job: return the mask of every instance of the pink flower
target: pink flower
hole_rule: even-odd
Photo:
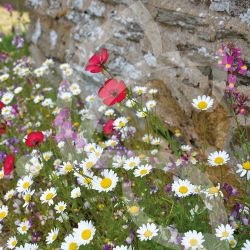
[[[225,46],[226,45],[222,44],[222,47],[218,50],[216,54],[220,56],[224,56],[226,54],[225,50]]]
[[[241,59],[238,59],[238,69],[240,74],[246,74],[247,72],[247,66],[245,65],[243,65],[243,63]]]
[[[97,73],[102,72],[104,65],[106,62],[108,58],[108,54],[106,49],[103,49],[100,54],[96,54],[91,57],[88,62],[88,65],[86,67],[86,71],[90,71],[92,73]]]
[[[224,71],[228,71],[232,72],[233,70],[232,66],[234,61],[234,57],[233,56],[229,56],[225,55],[227,56],[223,57],[222,62],[225,66],[224,69]]]
[[[110,79],[105,82],[103,87],[101,87],[98,93],[98,95],[99,97],[104,99],[103,102],[105,104],[108,106],[111,106],[115,104],[115,103],[119,103],[124,99],[126,98],[126,86],[124,83],[124,81],[120,81],[119,84],[116,79]]]

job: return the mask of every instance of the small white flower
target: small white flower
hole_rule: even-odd
[[[213,166],[217,166],[222,165],[226,163],[230,160],[229,155],[228,156],[227,152],[223,151],[214,151],[216,152],[212,153],[208,156],[208,160],[209,164],[211,164]]]
[[[70,197],[74,199],[80,197],[81,196],[81,192],[80,187],[76,187],[78,188],[74,188],[71,192],[71,196]]]
[[[213,99],[212,99],[208,96],[203,95],[202,97],[200,96],[199,95],[197,99],[193,99],[193,101],[192,106],[196,108],[197,109],[202,110],[206,110],[211,107],[212,107],[213,103]]]
[[[7,92],[2,96],[1,100],[5,105],[9,104],[13,99],[14,98],[14,94],[11,92]]]
[[[154,237],[158,235],[158,232],[159,230],[156,225],[152,223],[153,224],[148,223],[146,224],[144,224],[136,231],[140,240],[143,241],[151,240]]]
[[[221,239],[219,240],[228,240],[232,238],[233,236],[234,230],[231,226],[231,225],[228,224],[224,225],[222,224],[215,229],[216,230],[216,234],[215,235],[219,238]]]

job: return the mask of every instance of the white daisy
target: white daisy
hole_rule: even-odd
[[[50,187],[52,188],[46,190],[41,196],[41,198],[40,196],[41,203],[47,203],[50,207],[50,205],[54,204],[53,198],[56,196],[56,189],[54,187]]]
[[[246,162],[245,162],[242,164],[237,164],[238,170],[237,169],[236,173],[241,173],[240,176],[241,177],[245,177],[243,176],[247,175],[247,180],[250,180],[250,162],[248,161]]]
[[[5,218],[8,214],[8,207],[6,205],[2,205],[0,208],[0,221]]]
[[[129,213],[133,216],[137,216],[140,212],[140,207],[139,207],[135,205],[134,206],[128,207],[127,208]]]
[[[13,99],[14,98],[14,94],[11,92],[7,92],[2,96],[1,100],[5,105],[9,104]]]
[[[49,232],[47,237],[46,238],[46,243],[49,244],[50,244],[55,241],[58,236],[59,230],[58,228],[55,228],[53,229]]]
[[[85,145],[84,150],[86,152],[92,152],[96,149],[97,145],[96,143],[89,143]]]
[[[24,68],[22,69],[21,70],[21,76],[25,76],[29,75],[30,71],[28,68]]]
[[[185,152],[190,151],[191,151],[191,147],[188,145],[182,145],[181,148],[181,150]]]
[[[22,197],[23,198],[25,202],[23,206],[24,207],[28,206],[30,202],[31,196],[34,194],[35,190],[31,191],[32,190],[28,189],[24,191]]]
[[[154,137],[150,134],[146,134],[142,137],[142,141],[149,144],[153,138]]]
[[[148,91],[150,95],[151,93],[153,95],[157,93],[159,91],[156,89],[151,89]]]
[[[211,199],[214,197],[218,197],[218,195],[223,196],[223,194],[220,190],[220,184],[218,184],[217,187],[211,187],[201,192],[205,193],[206,197],[210,198]]]
[[[27,220],[23,222],[22,222],[18,225],[17,229],[20,234],[26,234],[29,228],[30,228],[30,224],[28,220]]]
[[[71,92],[74,92],[76,90],[80,89],[80,88],[79,84],[75,83],[72,83],[69,88]]]
[[[115,140],[109,139],[111,140],[106,141],[105,143],[107,147],[115,147],[116,146],[118,142]]]
[[[136,157],[132,157],[126,160],[125,161],[123,165],[123,168],[126,170],[130,170],[136,167],[137,166],[139,166],[140,162],[141,162],[139,157],[135,156]]]
[[[232,238],[233,236],[234,230],[231,226],[231,225],[228,224],[224,225],[222,224],[216,228],[215,231],[216,231],[215,235],[219,238],[221,239],[219,240],[228,240]]]
[[[150,110],[155,107],[157,103],[155,102],[157,101],[151,100],[147,102],[146,105],[147,109]]]
[[[235,248],[237,244],[237,242],[233,237],[228,240],[229,244],[232,248]]]
[[[60,165],[62,161],[60,159],[56,159],[53,164],[55,166],[56,166]]]
[[[211,107],[212,107],[213,103],[213,99],[212,99],[208,96],[203,95],[202,97],[200,96],[199,95],[197,99],[193,99],[193,101],[192,106],[196,108],[197,109],[202,110],[206,110]]]
[[[159,146],[162,142],[163,141],[159,138],[153,138],[151,142],[151,145]]]
[[[93,172],[86,171],[88,170],[86,169],[87,170],[83,172],[85,173],[81,173],[85,175],[81,175],[77,173],[74,173],[74,174],[77,178],[78,183],[83,186],[84,186],[89,189],[91,189],[93,185],[92,180],[93,180],[93,176],[94,176]]]
[[[32,176],[24,176],[23,178],[18,180],[17,184],[17,188],[16,188],[19,193],[23,192],[29,188],[33,183],[33,181],[31,177]]]
[[[63,148],[65,145],[65,141],[61,141],[57,144],[58,146],[58,148]]]
[[[67,101],[71,100],[72,96],[73,95],[69,92],[63,92],[61,95],[61,99],[65,100],[69,100]]]
[[[158,235],[158,232],[159,230],[156,225],[152,223],[153,224],[148,223],[146,224],[144,224],[136,231],[140,240],[142,241],[146,240],[144,241],[150,240],[154,237]]]
[[[250,248],[250,240],[245,240],[247,241],[243,244],[243,248],[240,249],[242,250],[249,250]]]
[[[38,103],[42,101],[44,98],[43,96],[39,95],[37,95],[34,99],[34,103]]]
[[[142,111],[136,111],[136,116],[140,118],[144,118],[148,116],[148,115],[147,111],[144,107]]]
[[[140,95],[146,93],[147,89],[147,87],[135,86],[132,90],[133,92],[139,94]]]
[[[112,249],[115,250],[132,250],[134,249],[130,246],[126,246],[122,245],[121,246],[117,246],[114,248]]]
[[[126,159],[127,158],[123,155],[124,156],[114,155],[112,161],[113,159],[112,166],[115,168],[123,167],[122,166],[124,163]]]
[[[186,249],[194,250],[203,248],[202,242],[203,244],[204,240],[205,242],[204,237],[200,231],[198,234],[198,232],[194,230],[192,232],[191,230],[185,233],[181,243],[185,248]]]
[[[95,99],[95,95],[90,95],[85,98],[86,102],[90,103],[94,101]]]
[[[77,198],[81,196],[81,192],[80,187],[78,187],[74,188],[71,192],[71,196],[70,197],[74,199]]]
[[[8,79],[9,78],[9,74],[6,73],[6,74],[1,75],[0,78],[0,82],[2,82]]]
[[[148,174],[150,174],[148,173],[152,170],[152,166],[151,166],[147,164],[146,165],[142,165],[137,168],[139,169],[135,169],[134,174],[135,177],[142,177]]]
[[[64,76],[68,76],[72,75],[73,71],[73,69],[71,68],[69,68],[65,70],[64,69],[63,74]]]
[[[54,105],[51,98],[47,98],[42,102],[42,106],[47,107],[51,107],[52,109]]]
[[[83,167],[87,168],[88,169],[92,168],[96,163],[97,163],[98,159],[95,155],[96,154],[90,154],[88,158],[87,158],[83,161],[81,162],[80,166]]]
[[[99,107],[98,110],[100,112],[104,112],[107,108],[107,106],[103,105]]]
[[[51,157],[53,155],[52,151],[48,151],[48,152],[43,153],[43,159],[46,161],[48,161]]]
[[[42,65],[45,66],[50,66],[54,64],[54,63],[53,59],[46,59],[45,62],[44,61]]]
[[[110,116],[114,115],[115,111],[112,109],[107,109],[104,113],[105,116]]]
[[[16,94],[20,93],[23,89],[23,88],[19,86],[20,87],[17,87],[14,91],[15,95]]]
[[[93,178],[92,182],[93,186],[92,188],[100,192],[105,191],[103,192],[108,192],[112,190],[116,187],[118,180],[119,180],[117,174],[112,170],[105,169],[101,174],[102,176],[102,178],[95,176]]]
[[[228,154],[224,151],[214,151],[216,152],[212,153],[208,156],[208,160],[209,164],[211,164],[213,166],[217,166],[227,163],[230,159]]]
[[[73,236],[76,241],[77,244],[80,245],[85,245],[90,243],[90,242],[93,238],[96,231],[95,227],[93,226],[92,221],[80,221],[78,224],[78,228],[74,228],[73,231]]]
[[[4,170],[2,170],[4,169],[0,170],[0,178],[1,180],[4,176]]]
[[[63,162],[63,165],[60,165],[60,169],[59,170],[61,174],[65,174],[64,175],[73,170],[74,167],[72,166],[74,165],[69,162],[65,163],[67,162]]]
[[[13,196],[15,192],[15,190],[13,189],[9,190],[4,196],[4,200],[6,200],[6,201],[13,197]]]
[[[189,180],[184,180],[178,179],[176,182],[176,179],[172,185],[172,191],[174,191],[176,196],[181,197],[185,197],[189,195],[193,194],[194,187],[195,186],[191,184]]]
[[[124,128],[128,122],[127,118],[125,117],[120,117],[118,118],[114,121],[113,126],[115,130],[120,130]]]
[[[132,100],[127,100],[125,104],[126,106],[130,108],[134,106],[135,106],[136,102],[136,99],[130,99]]]
[[[80,245],[80,244],[77,243],[73,235],[69,234],[69,235],[65,237],[64,241],[61,246],[60,248],[63,250],[78,250]]]
[[[16,237],[10,237],[7,242],[7,248],[12,249],[14,249],[16,246],[17,242],[18,242]]]
[[[70,69],[70,65],[67,63],[63,63],[65,64],[61,64],[60,67],[61,70],[66,71],[69,67]]]
[[[7,116],[5,115],[10,115],[12,110],[12,106],[4,106],[6,107],[2,108],[1,113],[2,115]]]
[[[64,201],[60,201],[60,203],[59,201],[57,205],[55,205],[55,207],[56,213],[60,213],[64,212],[65,208],[66,210],[67,205]]]

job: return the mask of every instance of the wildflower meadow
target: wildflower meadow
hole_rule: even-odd
[[[104,46],[89,59],[85,69],[93,74],[103,74],[106,78],[98,92],[83,98],[81,83],[71,81],[74,72],[71,62],[59,64],[60,76],[56,75],[55,62],[48,57],[39,68],[35,68],[33,59],[29,56],[28,47],[25,41],[25,33],[20,32],[13,35],[1,34],[0,53],[0,106],[1,112],[0,139],[0,249],[33,250],[51,249],[74,250],[78,249],[101,250],[148,250],[181,249],[225,250],[233,249],[250,250],[250,240],[249,210],[250,202],[249,189],[250,171],[250,147],[247,123],[243,128],[238,121],[239,117],[246,119],[246,109],[245,104],[250,98],[243,93],[237,92],[237,75],[246,75],[247,69],[241,57],[244,52],[233,43],[223,44],[216,53],[221,57],[217,65],[227,73],[225,96],[232,118],[239,125],[235,136],[238,146],[233,155],[223,150],[206,154],[207,136],[206,115],[215,103],[211,96],[198,96],[191,103],[195,112],[201,112],[204,118],[203,126],[204,136],[203,144],[196,151],[185,142],[180,128],[173,128],[174,133],[170,132],[157,114],[157,100],[158,90],[139,85],[127,86],[122,79],[116,79],[108,69],[109,52]],[[242,186],[229,186],[221,171],[219,184],[211,182],[205,173],[208,167],[220,168],[234,158],[238,160],[237,171],[242,181]],[[150,95],[150,100],[146,100],[145,94]],[[11,11],[8,5],[6,10]]]

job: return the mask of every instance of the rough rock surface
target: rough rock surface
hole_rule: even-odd
[[[40,0],[25,0],[30,11],[31,23],[27,37],[30,44],[31,53],[38,67],[47,58],[53,58],[57,65],[69,61],[73,66],[75,73],[72,79],[81,79],[82,87],[86,95],[97,91],[105,79],[98,75],[92,75],[84,70],[88,58],[94,53],[105,47],[109,49],[109,62],[108,67],[116,77],[124,78],[128,85],[143,85],[159,89],[157,96],[158,108],[157,112],[166,123],[166,128],[173,129],[180,129],[187,143],[197,148],[202,142],[202,127],[203,115],[194,110],[191,105],[192,99],[204,94],[209,95],[215,100],[214,108],[207,115],[207,137],[208,143],[207,154],[215,150],[222,149],[231,152],[230,144],[232,131],[237,127],[230,117],[224,93],[226,74],[216,66],[218,58],[216,51],[220,48],[222,43],[234,42],[237,46],[242,48],[244,61],[250,65],[250,34],[247,19],[240,18],[250,9],[250,2],[246,0],[143,0],[139,1],[127,0],[75,0],[71,1],[55,0],[44,1]],[[237,84],[238,90],[250,95],[250,79],[248,75],[240,78]],[[229,174],[234,172],[236,161],[232,155],[232,159],[227,167]]]

